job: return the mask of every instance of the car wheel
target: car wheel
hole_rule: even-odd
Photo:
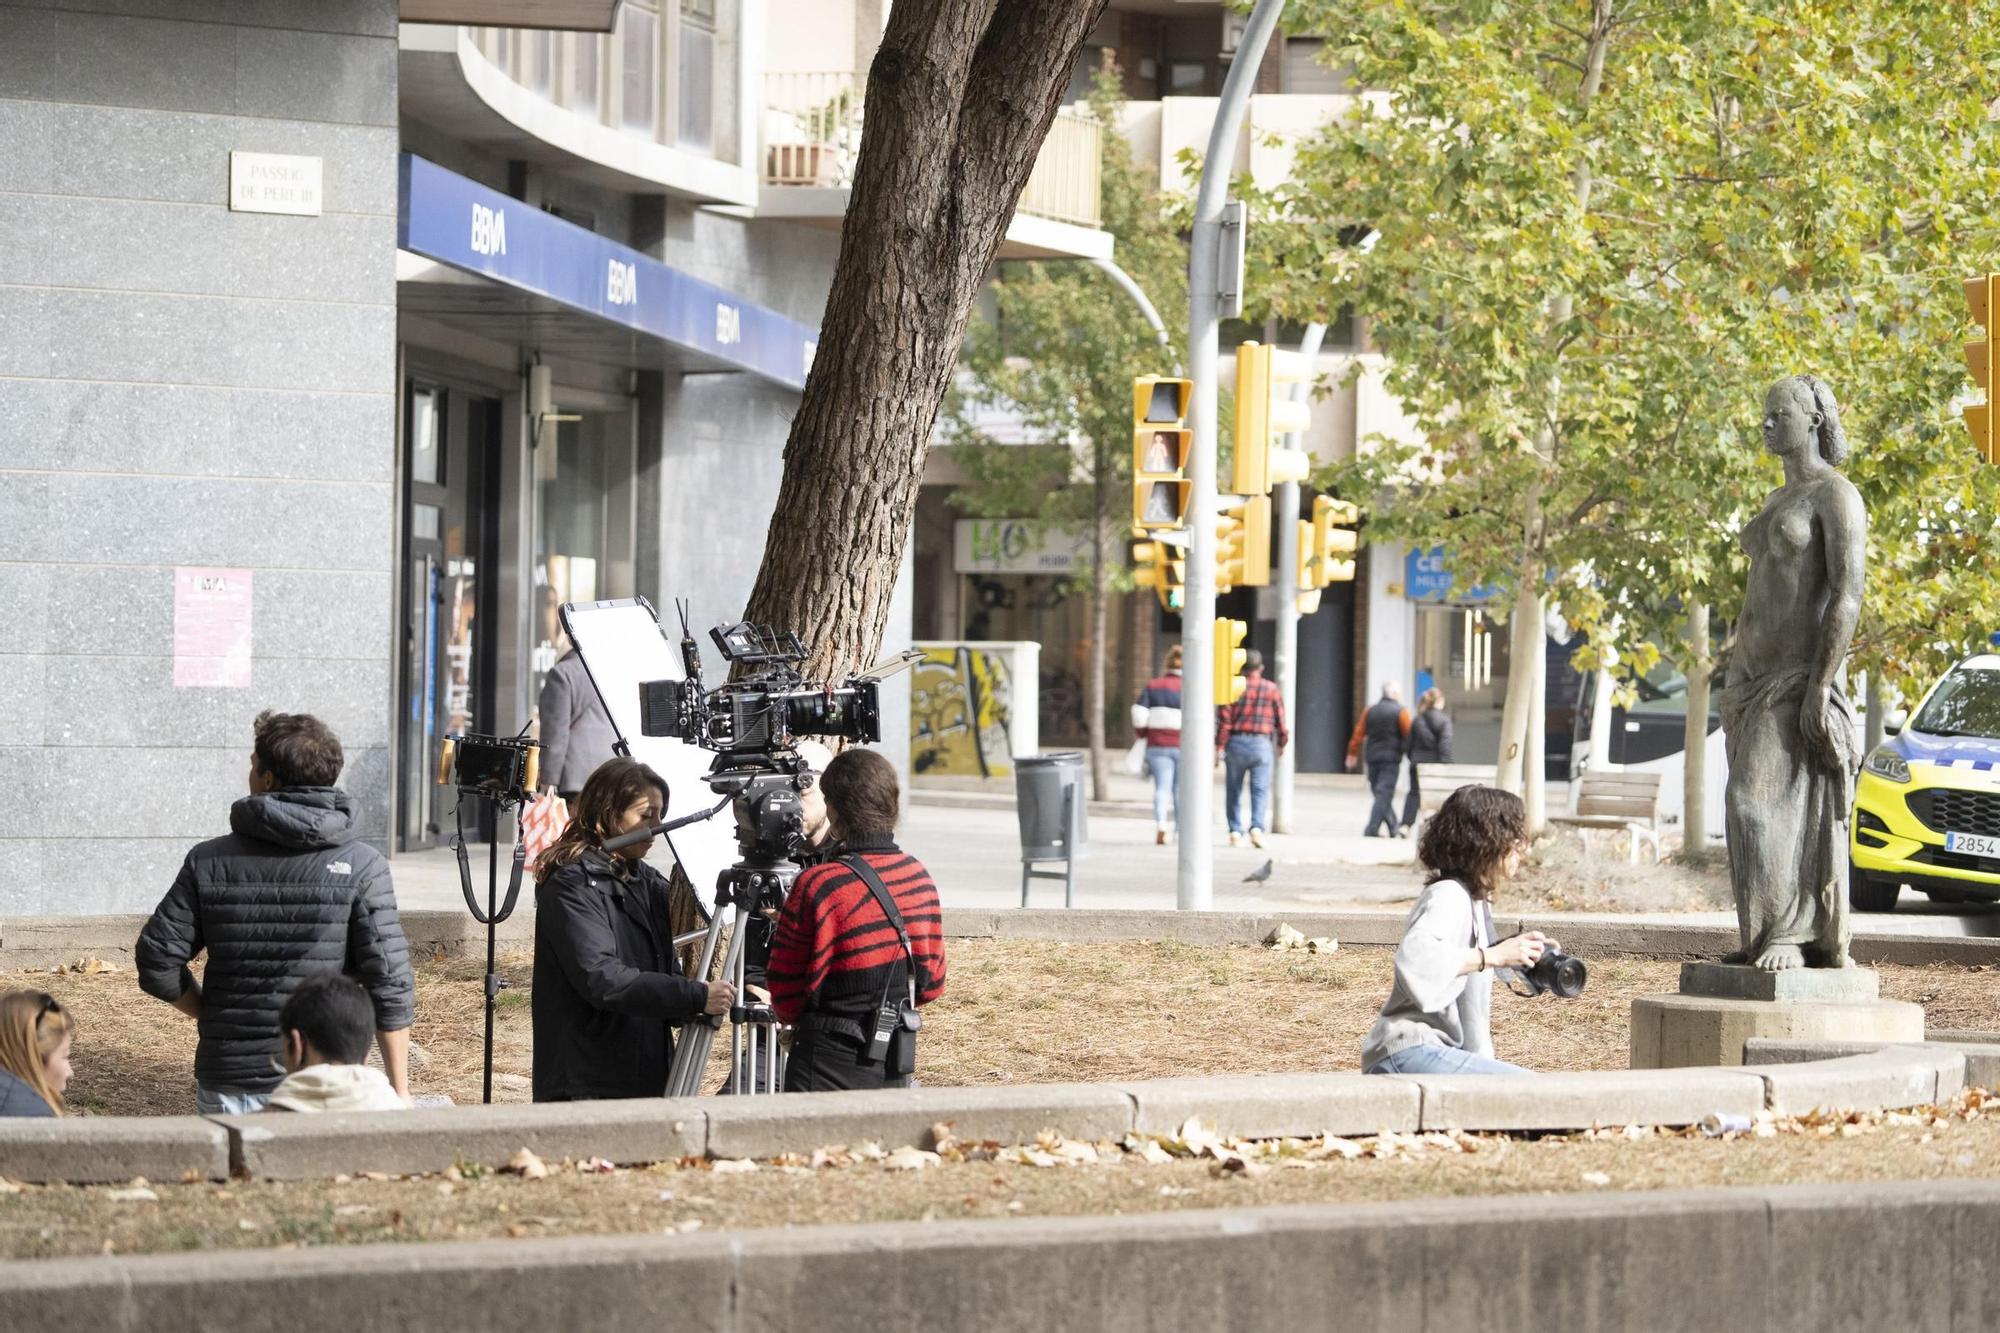
[[[1900,883],[1881,881],[1858,869],[1850,867],[1850,904],[1855,911],[1883,913],[1894,911],[1900,894]]]
[[[1927,898],[1934,903],[1945,905],[1952,905],[1963,904],[1971,901],[1971,896],[1961,891],[1925,889],[1924,893]]]

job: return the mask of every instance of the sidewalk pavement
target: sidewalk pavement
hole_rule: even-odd
[[[1266,848],[1229,847],[1221,816],[1221,778],[1216,779],[1213,904],[1215,910],[1298,910],[1344,903],[1388,903],[1413,899],[1420,884],[1414,869],[1413,845],[1408,840],[1361,837],[1370,798],[1358,780],[1341,775],[1300,775],[1290,835],[1266,834]],[[1021,905],[1020,845],[1012,782],[971,779],[917,786],[906,804],[898,842],[929,867],[947,907],[991,909]],[[1170,909],[1176,906],[1177,846],[1155,846],[1148,781],[1115,773],[1110,803],[1092,803],[1088,816],[1089,847],[1076,865],[1075,902],[1079,908]],[[456,861],[448,848],[396,856],[392,862],[398,901],[407,910],[464,910]],[[1035,880],[1030,894],[1033,906],[1062,906],[1060,881]],[[486,847],[472,847],[473,886],[483,906],[486,892]],[[1242,882],[1269,859],[1272,875],[1259,885]],[[500,895],[505,896],[510,848],[501,848]],[[522,908],[532,908],[532,883],[523,884]]]

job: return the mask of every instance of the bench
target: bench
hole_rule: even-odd
[[[1660,773],[1588,770],[1577,777],[1573,814],[1550,816],[1550,824],[1575,828],[1587,852],[1589,830],[1625,831],[1629,836],[1628,863],[1637,865],[1640,842],[1650,844],[1656,864],[1660,857],[1659,814],[1661,779]]]
[[[1441,763],[1422,763],[1414,765],[1420,795],[1418,821],[1411,831],[1412,838],[1417,836],[1428,817],[1437,811],[1452,793],[1465,786],[1492,786],[1497,780],[1497,766]]]

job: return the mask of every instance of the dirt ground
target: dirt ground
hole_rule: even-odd
[[[917,1076],[929,1085],[1007,1084],[1225,1073],[1354,1070],[1363,1036],[1388,990],[1391,955],[1385,948],[1345,949],[1327,956],[1161,942],[1092,944],[962,940],[950,944],[948,991],[926,1011]],[[85,974],[37,972],[0,973],[0,988],[48,989],[79,1016],[70,1105],[84,1114],[175,1114],[192,1112],[193,1022],[141,993],[130,971]],[[1676,962],[1592,959],[1589,987],[1577,1000],[1496,995],[1493,1031],[1499,1056],[1541,1070],[1626,1067],[1630,999],[1676,989]],[[481,967],[477,960],[447,957],[419,964],[414,1039],[428,1057],[412,1074],[412,1091],[474,1104],[480,1097]],[[1923,1003],[1933,1028],[2000,1029],[2000,989],[1984,968],[1883,967],[1884,996]],[[531,960],[525,954],[506,957],[496,1040],[496,1101],[525,1101],[529,1096]]]
[[[916,1167],[924,1154],[833,1155],[830,1162],[671,1164],[632,1170],[593,1170],[553,1163],[539,1180],[509,1173],[295,1183],[165,1184],[110,1187],[0,1186],[0,1258],[31,1259],[81,1255],[463,1239],[506,1239],[942,1219],[1101,1214],[1312,1203],[1350,1203],[1460,1195],[1547,1195],[1600,1189],[1641,1190],[1847,1181],[1957,1179],[2000,1176],[2000,1117],[1962,1106],[1954,1117],[1899,1115],[1849,1123],[1783,1126],[1770,1137],[1701,1138],[1697,1135],[1607,1130],[1592,1136],[1391,1138],[1339,1145],[1358,1156],[1334,1155],[1331,1144],[1276,1144],[1233,1163],[1213,1157],[1172,1157],[1156,1143],[1147,1154],[1110,1145],[1044,1143],[1043,1149]],[[1524,1216],[1547,1204],[1523,1202]]]
[[[1592,831],[1587,854],[1574,830],[1549,833],[1535,844],[1521,878],[1508,886],[1502,907],[1528,910],[1619,912],[1625,913],[1729,910],[1733,904],[1725,852],[1718,848],[1694,864],[1683,860],[1671,840],[1664,847],[1664,862],[1657,865],[1643,849],[1639,866],[1626,863],[1622,836]]]

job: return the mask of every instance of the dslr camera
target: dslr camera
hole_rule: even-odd
[[[1533,966],[1520,970],[1518,974],[1529,988],[1528,995],[1552,993],[1562,998],[1574,998],[1582,993],[1587,980],[1587,968],[1583,961],[1573,956],[1553,949],[1545,951]]]

